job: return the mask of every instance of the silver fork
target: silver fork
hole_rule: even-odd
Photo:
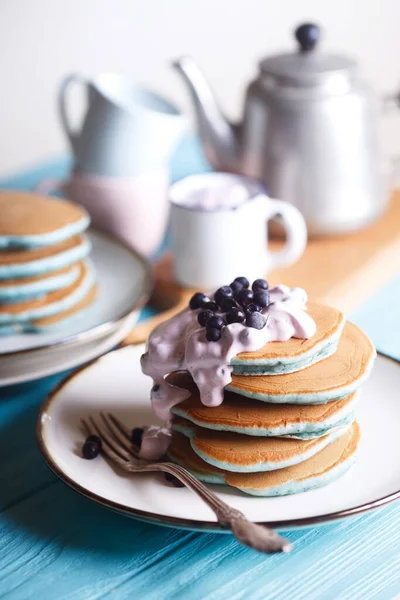
[[[231,529],[233,534],[239,542],[263,553],[288,552],[293,548],[290,543],[271,529],[251,522],[238,510],[231,507],[224,502],[187,470],[180,465],[170,462],[153,462],[140,459],[138,453],[139,449],[132,443],[130,430],[113,415],[100,413],[101,424],[92,417],[80,420],[88,435],[98,435],[102,441],[102,453],[112,462],[130,474],[149,472],[157,472],[168,473],[176,477],[180,482],[193,491],[212,509],[222,527]]]

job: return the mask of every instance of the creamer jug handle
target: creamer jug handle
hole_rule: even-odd
[[[67,105],[67,101],[68,91],[73,83],[78,83],[84,86],[88,89],[90,84],[90,82],[83,76],[77,73],[75,73],[65,77],[60,86],[58,96],[58,105],[60,118],[62,126],[69,141],[73,152],[76,152],[77,144],[80,131],[72,128],[68,114]]]
[[[266,197],[266,216],[267,220],[275,218],[279,218],[286,232],[286,242],[284,248],[277,252],[268,252],[268,260],[267,271],[280,267],[286,267],[296,262],[302,255],[305,249],[307,241],[307,230],[305,221],[299,210],[291,204],[287,202]]]

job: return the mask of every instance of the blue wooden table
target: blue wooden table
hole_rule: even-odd
[[[75,493],[53,475],[41,459],[35,440],[35,421],[39,405],[63,375],[57,375],[36,382],[0,389],[0,598],[9,600],[124,599],[203,599],[296,600],[316,598],[330,600],[388,600],[400,596],[400,501],[352,520],[324,527],[289,532],[287,536],[295,546],[290,555],[263,556],[241,546],[227,535],[191,533],[141,523],[107,511]],[[380,350],[400,359],[400,276],[353,314],[353,319],[368,332]],[[69,169],[69,160],[62,159],[2,182],[3,187],[32,189],[42,177],[62,176]],[[179,150],[172,164],[173,179],[207,168],[196,144],[189,140]]]

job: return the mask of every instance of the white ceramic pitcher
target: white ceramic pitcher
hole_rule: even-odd
[[[75,160],[75,172],[110,177],[132,177],[161,168],[166,165],[168,159],[183,131],[185,120],[178,109],[162,97],[136,84],[129,78],[115,74],[103,74],[91,80],[79,74],[71,74],[64,79],[59,90],[59,108],[62,125],[71,145]],[[72,84],[82,85],[87,91],[87,109],[80,128],[74,129],[70,122],[67,99]]]

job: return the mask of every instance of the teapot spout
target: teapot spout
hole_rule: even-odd
[[[236,172],[239,168],[239,152],[238,127],[228,122],[221,112],[213,94],[202,72],[193,60],[189,57],[181,57],[173,62],[172,66],[180,73],[189,89],[194,106],[198,128],[204,152],[208,161],[215,170]]]

